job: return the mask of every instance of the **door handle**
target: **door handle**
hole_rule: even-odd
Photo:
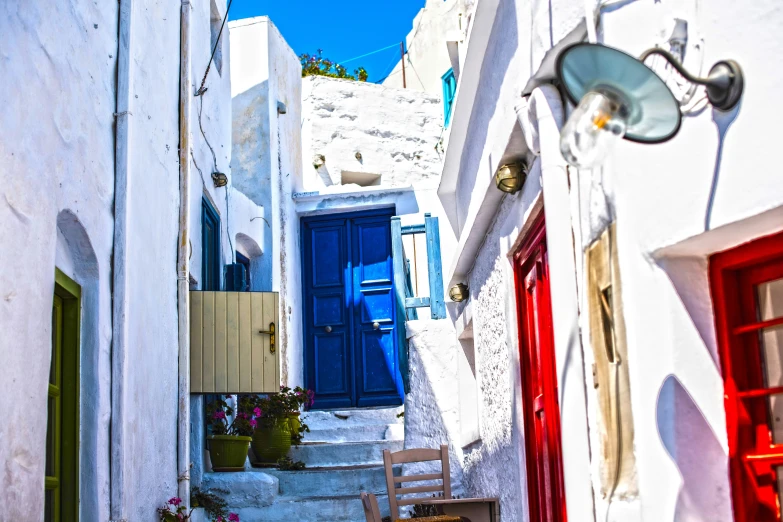
[[[374,330],[379,330],[380,326],[379,322],[376,321],[375,323],[374,321],[372,325]]]
[[[325,332],[327,333],[331,333],[332,331],[332,327],[327,325],[324,329]]]
[[[262,334],[266,334],[270,335],[270,353],[275,353],[275,324],[273,321],[269,326],[269,330],[260,330],[259,333]]]

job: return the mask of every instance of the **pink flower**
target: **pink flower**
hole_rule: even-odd
[[[255,419],[251,419],[249,422],[250,426],[254,428],[257,426],[257,421]]]
[[[168,503],[174,506],[176,506],[180,505],[182,501],[181,498],[177,497],[174,497],[170,499],[169,498]]]
[[[225,419],[226,417],[225,412],[221,410],[220,411],[216,411],[213,416],[214,419]]]
[[[253,412],[256,417],[260,417],[262,414],[262,410],[258,407],[256,407],[253,411]]]
[[[240,522],[240,520],[238,514],[234,513],[230,513],[228,518],[229,522]]]

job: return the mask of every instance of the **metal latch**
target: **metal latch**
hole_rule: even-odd
[[[266,334],[270,335],[270,353],[275,353],[275,323],[271,322],[269,326],[269,330],[260,330],[259,333]]]

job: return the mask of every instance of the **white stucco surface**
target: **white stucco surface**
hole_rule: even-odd
[[[456,65],[455,74],[459,73],[459,59],[460,51],[459,47],[463,42],[468,29],[470,15],[475,7],[475,0],[428,0],[413,20],[411,31],[406,37],[405,76],[406,88],[424,92],[442,99],[443,95],[442,76]],[[383,81],[383,85],[390,87],[403,88],[402,62],[398,60],[388,75]],[[451,55],[447,42],[452,42]]]
[[[435,183],[439,177],[441,160],[435,148],[441,135],[442,109],[438,98],[424,93],[347,80],[318,77],[303,78],[303,120],[302,129],[303,151],[303,184],[297,190],[308,192],[328,189],[333,186],[366,180],[373,185],[385,187],[398,187],[430,181]],[[324,158],[318,167],[320,157]]]

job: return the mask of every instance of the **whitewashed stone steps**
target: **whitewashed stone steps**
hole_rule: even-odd
[[[393,452],[403,450],[403,440],[381,440],[376,441],[345,442],[341,443],[324,443],[306,442],[298,446],[292,446],[289,456],[292,460],[304,462],[308,468],[335,466],[376,465],[383,465],[383,450],[388,449]]]
[[[236,511],[243,522],[365,522],[361,501],[358,494],[347,497],[319,498],[304,499],[279,497],[273,505],[255,508],[243,508]],[[389,505],[387,495],[377,496],[382,516],[389,516]]]
[[[279,483],[279,496],[303,499],[312,498],[339,497],[354,496],[358,498],[361,491],[379,494],[387,492],[384,469],[382,466],[355,466],[340,468],[331,468],[309,469],[294,471],[265,470],[268,474],[277,478]],[[401,471],[401,467],[395,469],[395,474],[399,475]]]
[[[311,431],[305,434],[304,440],[310,442],[327,442],[332,443],[355,442],[371,441],[400,440],[404,439],[404,426],[401,424],[358,425],[347,427],[325,428],[314,428],[311,426]]]

